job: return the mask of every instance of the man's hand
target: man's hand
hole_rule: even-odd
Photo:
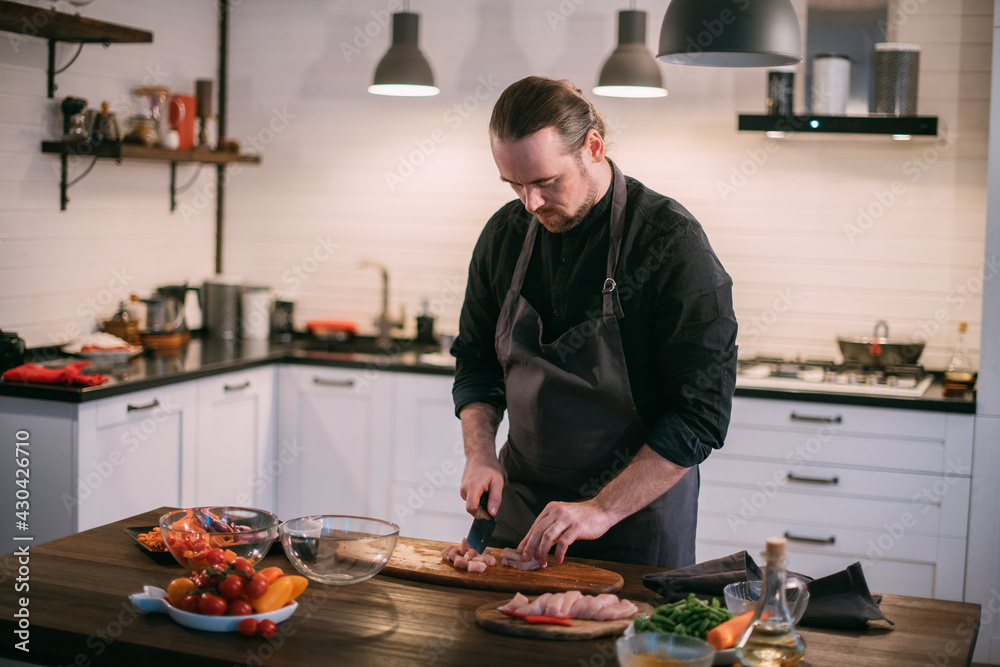
[[[466,500],[467,511],[474,515],[478,507],[481,495],[485,491],[489,492],[488,510],[492,517],[496,515],[502,499],[503,483],[502,470],[496,454],[496,435],[500,420],[500,415],[494,406],[483,403],[471,403],[462,407],[460,414],[466,458],[466,463],[460,488],[461,497]]]
[[[496,515],[502,499],[503,479],[501,468],[499,463],[494,455],[492,462],[487,460],[481,462],[467,461],[463,475],[460,490],[461,495],[466,501],[467,513],[474,515],[479,506],[480,497],[485,490],[489,492],[488,510],[492,517]]]
[[[562,563],[568,547],[578,539],[592,540],[602,536],[614,525],[643,508],[674,486],[688,470],[663,458],[647,445],[643,445],[632,461],[593,498],[575,503],[551,502],[543,509],[516,550],[533,558],[541,564],[547,563],[549,550],[556,545],[554,559],[557,564]]]
[[[577,539],[592,540],[601,537],[614,523],[594,499],[573,503],[561,502],[551,502],[543,510],[517,548],[518,553],[526,553],[543,565],[547,563],[548,555],[552,547],[556,546],[554,561],[558,564],[562,563],[569,546]]]

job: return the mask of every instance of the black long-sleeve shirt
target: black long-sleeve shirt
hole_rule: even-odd
[[[685,468],[700,463],[715,449],[722,447],[728,427],[735,384],[737,324],[732,305],[732,282],[711,248],[703,228],[683,206],[628,177],[623,243],[614,277],[625,316],[619,321],[629,379],[637,410],[648,430],[647,444],[663,457]],[[491,403],[502,411],[506,408],[504,374],[495,349],[496,324],[532,217],[517,199],[503,206],[485,226],[472,256],[458,336],[452,348],[457,367],[453,391],[456,413],[469,402]],[[576,325],[601,314],[601,291],[606,280],[612,187],[577,226],[562,235],[539,228],[521,294],[540,315],[546,342],[551,342]]]

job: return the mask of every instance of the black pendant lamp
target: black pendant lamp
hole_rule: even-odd
[[[667,96],[667,90],[663,87],[662,78],[659,66],[645,45],[646,29],[646,12],[632,9],[620,11],[618,15],[618,45],[605,63],[600,73],[598,84],[592,91],[598,95],[614,97],[646,98]]]
[[[380,95],[416,97],[437,95],[440,91],[435,85],[432,71],[428,62],[418,47],[419,14],[404,11],[393,14],[392,42],[389,49],[376,68],[373,83],[367,90],[371,93]]]
[[[798,19],[790,0],[671,0],[664,16],[660,34],[658,59],[665,62],[686,65],[722,67],[771,67],[794,64],[803,60],[800,28]]]

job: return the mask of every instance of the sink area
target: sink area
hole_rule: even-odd
[[[375,337],[357,336],[347,341],[314,338],[303,341],[300,345],[303,350],[312,351],[351,354],[379,355],[392,356],[408,352],[430,353],[439,351],[439,345],[419,343],[410,339],[391,339],[386,345]]]

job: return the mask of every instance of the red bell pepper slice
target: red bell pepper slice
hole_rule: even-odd
[[[541,615],[526,615],[510,610],[503,610],[504,614],[511,617],[524,619],[526,622],[534,624],[546,624],[566,626],[571,626],[568,620],[572,616],[561,616],[561,617]]]

